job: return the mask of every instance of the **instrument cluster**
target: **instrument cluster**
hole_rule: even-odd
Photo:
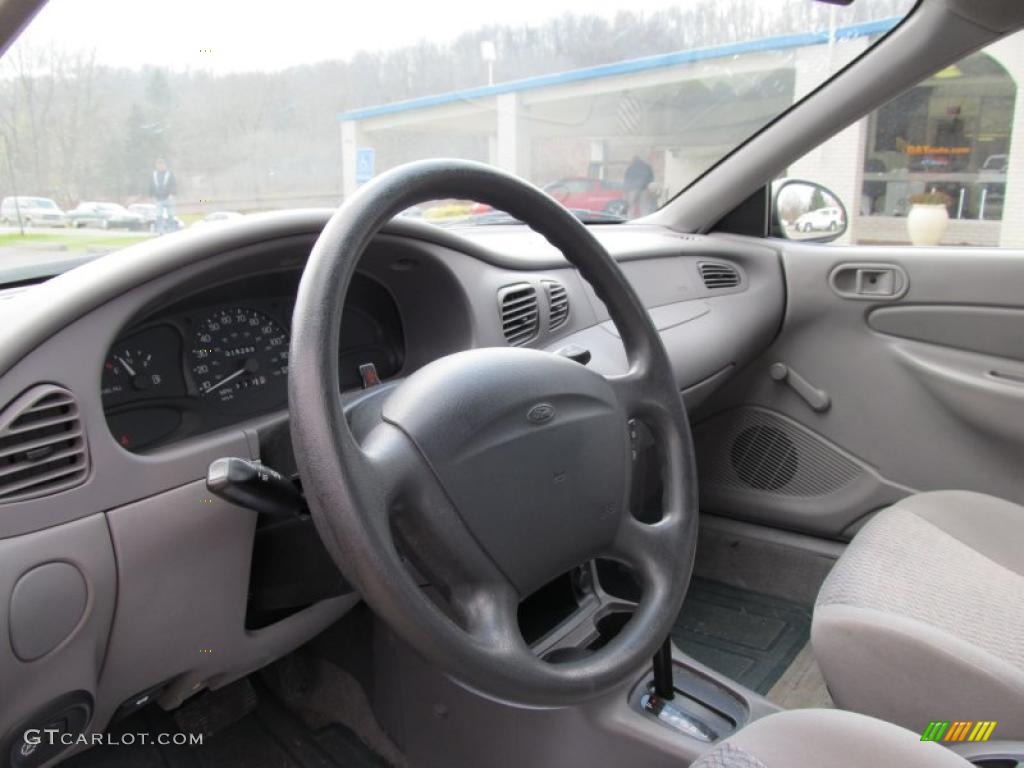
[[[232,301],[241,291],[220,291],[209,297],[223,300],[205,304],[201,297],[142,321],[113,344],[103,363],[101,382],[102,401],[111,433],[125,449],[137,451],[179,440],[286,407],[290,321],[295,293],[284,297],[254,296]],[[400,372],[404,354],[401,321],[392,297],[379,283],[360,275],[352,284],[345,304],[339,353],[339,363],[343,390],[359,388],[368,370],[384,380]]]

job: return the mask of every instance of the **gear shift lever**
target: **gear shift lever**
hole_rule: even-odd
[[[671,645],[671,635],[668,635],[653,657],[653,685],[655,695],[666,701],[672,700],[675,696],[674,679],[673,675]]]
[[[653,657],[653,691],[641,697],[641,705],[644,711],[675,731],[700,741],[709,743],[717,740],[718,734],[704,722],[685,710],[686,702],[685,695],[681,697],[680,702],[672,703],[675,698],[674,676],[671,649],[671,636],[668,636]]]

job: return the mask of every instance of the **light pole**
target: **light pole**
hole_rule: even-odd
[[[7,135],[5,131],[2,135],[4,142],[4,152],[9,174],[13,196],[15,212],[18,223],[20,235],[24,236],[24,224],[20,212],[20,202],[18,196],[15,176],[8,143]]]
[[[496,60],[496,47],[494,41],[486,40],[480,42],[480,50],[482,59],[487,63],[488,73],[488,86],[494,85],[494,63]]]

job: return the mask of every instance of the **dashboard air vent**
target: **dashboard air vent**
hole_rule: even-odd
[[[533,285],[525,284],[518,284],[502,288],[499,293],[500,318],[504,337],[512,346],[521,346],[535,338],[539,330],[539,316],[537,292]]]
[[[732,288],[738,286],[740,282],[740,277],[738,271],[732,266],[726,264],[705,262],[699,264],[699,270],[704,283],[707,288],[711,290]]]
[[[569,301],[566,288],[562,283],[555,281],[545,281],[544,284],[549,307],[549,315],[548,330],[554,330],[565,324],[569,317]]]
[[[54,385],[45,384],[33,387],[14,400],[0,415],[0,503],[7,503],[40,497],[66,490],[82,483],[88,474],[89,464],[85,435],[76,400],[69,391]]]

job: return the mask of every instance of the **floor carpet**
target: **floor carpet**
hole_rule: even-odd
[[[766,696],[769,700],[785,709],[816,708],[835,708],[821,672],[813,656],[811,645],[807,643],[787,670],[768,692]]]
[[[370,750],[349,729],[336,724],[312,731],[268,694],[261,692],[257,708],[232,724],[206,738],[201,746],[159,746],[155,744],[109,745],[93,747],[61,764],[62,768],[256,768],[385,768],[386,762]],[[145,733],[155,739],[157,734],[172,734],[180,732],[171,716],[153,705],[111,726],[108,730],[111,735]]]

